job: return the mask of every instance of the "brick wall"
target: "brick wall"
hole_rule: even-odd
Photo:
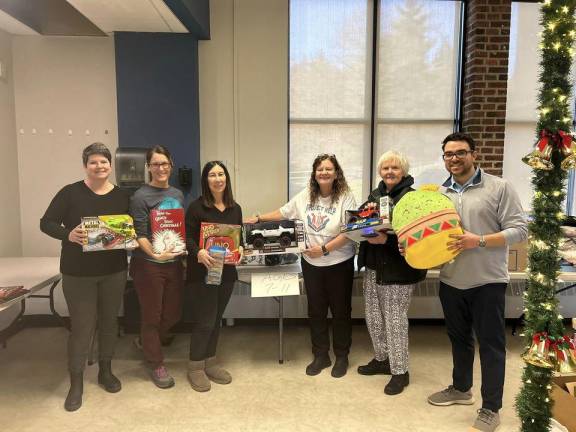
[[[477,142],[477,148],[479,153],[478,164],[489,173],[501,176],[503,163],[509,47],[511,0],[470,0],[466,3],[468,8],[467,15],[464,73],[462,130],[471,134]]]

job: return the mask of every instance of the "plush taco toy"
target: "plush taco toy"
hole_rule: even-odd
[[[448,249],[447,243],[455,239],[450,238],[450,234],[463,234],[459,217],[451,200],[446,196],[438,192],[438,185],[424,185],[417,191],[407,192],[393,209],[392,226],[398,237],[398,241],[404,248],[406,252],[405,259],[410,266],[417,269],[427,269],[435,267],[450,261],[459,253]]]

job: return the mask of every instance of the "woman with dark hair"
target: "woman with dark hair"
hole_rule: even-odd
[[[145,360],[150,372],[151,379],[157,387],[164,389],[174,386],[174,380],[165,367],[162,346],[170,343],[172,338],[168,331],[181,319],[183,280],[183,265],[180,256],[184,252],[174,252],[172,247],[158,254],[152,246],[151,211],[183,208],[184,197],[181,191],[169,184],[173,163],[169,150],[158,145],[148,150],[146,160],[150,183],[142,186],[133,195],[130,205],[130,212],[134,220],[134,224],[140,249],[134,252],[131,260],[130,271],[139,300],[141,311],[141,335],[135,342],[137,346],[142,348]]]
[[[308,375],[316,375],[332,364],[329,354],[330,344],[327,315],[329,308],[332,315],[332,329],[333,349],[336,359],[331,375],[336,378],[344,376],[348,368],[348,356],[351,344],[351,298],[354,269],[355,244],[340,232],[341,224],[345,223],[345,210],[356,210],[356,203],[347,183],[342,169],[334,155],[322,154],[315,158],[308,187],[296,195],[286,204],[278,210],[247,219],[245,223],[255,223],[265,221],[278,221],[284,219],[302,219],[305,223],[307,247],[303,255],[302,268],[308,303],[308,311],[314,360],[305,368]]]
[[[231,296],[234,284],[238,277],[235,265],[224,265],[221,284],[217,286],[205,284],[206,272],[216,263],[207,250],[199,247],[201,222],[242,225],[242,208],[234,201],[229,172],[221,161],[212,161],[205,164],[201,176],[202,195],[190,204],[186,213],[186,226],[188,255],[187,278],[191,291],[191,311],[192,331],[190,345],[190,359],[188,373],[189,382],[194,390],[204,392],[210,390],[212,381],[219,384],[229,384],[232,380],[230,373],[219,366],[215,356],[222,316]]]
[[[86,175],[85,179],[65,186],[54,197],[40,222],[40,230],[62,242],[60,265],[63,291],[71,320],[71,330],[68,342],[68,366],[71,384],[64,406],[67,411],[75,411],[82,406],[83,374],[92,336],[98,323],[99,370],[98,383],[107,391],[113,393],[121,391],[121,382],[112,374],[111,365],[117,338],[117,317],[125,287],[127,262],[126,250],[112,250],[83,253],[82,245],[87,241],[87,235],[81,224],[82,217],[128,213],[129,196],[109,181],[111,170],[111,153],[104,144],[94,143],[84,149],[82,159]]]

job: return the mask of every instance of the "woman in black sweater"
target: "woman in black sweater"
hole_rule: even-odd
[[[217,286],[205,284],[205,279],[208,269],[214,265],[215,261],[205,249],[199,247],[201,222],[242,225],[242,212],[240,206],[234,201],[229,173],[224,164],[219,161],[210,161],[203,167],[201,178],[202,196],[191,203],[186,212],[186,230],[188,255],[187,278],[191,291],[191,300],[192,330],[190,348],[190,359],[188,373],[188,378],[193,389],[201,392],[210,390],[210,381],[220,384],[229,384],[232,380],[230,373],[218,365],[215,356],[219,334],[220,322],[233,290],[234,283],[238,278],[235,265],[224,265],[221,284]]]
[[[112,374],[111,363],[117,338],[117,317],[126,282],[127,259],[125,250],[116,250],[89,252],[84,253],[81,248],[87,237],[80,224],[82,217],[90,216],[128,214],[129,195],[109,181],[111,170],[111,153],[102,143],[94,143],[84,149],[82,156],[86,179],[66,186],[59,191],[53,199],[40,222],[40,229],[45,233],[62,242],[60,266],[64,296],[68,307],[71,323],[71,331],[68,343],[68,363],[71,385],[65,403],[65,410],[74,411],[82,406],[83,374],[89,350],[91,338],[98,322],[99,367],[98,382],[107,392],[120,392],[121,382]]]
[[[379,232],[378,236],[361,242],[358,259],[358,268],[366,267],[366,273],[364,277],[365,312],[367,326],[373,343],[375,358],[366,365],[358,367],[358,373],[365,375],[386,374],[393,375],[390,381],[384,388],[385,393],[391,395],[401,393],[409,383],[408,362],[408,309],[412,292],[416,284],[426,277],[426,271],[414,269],[407,264],[405,258],[400,254],[397,236],[392,233]],[[388,151],[381,156],[378,162],[378,171],[382,179],[377,188],[370,193],[368,200],[363,206],[378,204],[381,197],[388,196],[393,207],[407,192],[411,191],[414,180],[408,173],[409,165],[405,156],[395,151]]]

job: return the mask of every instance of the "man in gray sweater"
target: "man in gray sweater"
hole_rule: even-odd
[[[474,140],[466,134],[454,133],[445,138],[442,146],[444,163],[451,176],[443,185],[442,192],[451,198],[462,220],[464,235],[456,236],[449,244],[450,249],[461,252],[453,261],[443,266],[440,273],[440,298],[444,312],[447,330],[452,345],[453,363],[453,383],[446,389],[429,396],[428,400],[432,405],[444,406],[456,404],[471,405],[474,401],[471,390],[473,380],[474,346],[473,332],[479,344],[482,378],[482,405],[472,430],[485,431],[494,431],[500,423],[498,411],[502,406],[506,354],[505,343],[505,293],[509,279],[507,267],[509,245],[525,240],[528,232],[519,197],[510,184],[506,180],[486,173],[474,165],[477,156]]]

